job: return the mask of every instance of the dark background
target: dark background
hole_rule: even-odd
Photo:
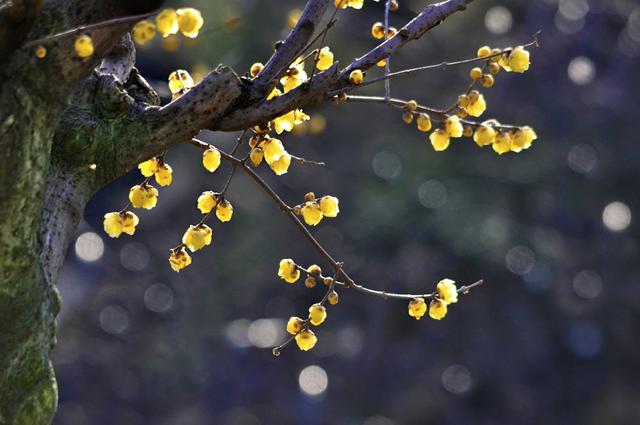
[[[325,168],[292,165],[289,173],[277,179],[264,165],[259,172],[292,205],[308,191],[340,197],[341,214],[335,219],[327,219],[312,231],[355,279],[377,289],[428,291],[444,276],[466,284],[483,277],[488,283],[452,307],[445,321],[414,320],[407,315],[406,304],[345,292],[318,333],[318,346],[306,354],[291,345],[276,359],[267,348],[283,339],[284,322],[291,314],[302,315],[324,290],[286,284],[275,276],[279,259],[290,256],[303,265],[324,262],[262,192],[242,174],[235,178],[228,193],[236,212],[230,224],[213,221],[214,243],[194,256],[193,266],[176,275],[165,259],[188,225],[200,219],[194,202],[202,190],[221,190],[229,167],[225,163],[213,176],[200,167],[200,152],[188,146],[177,147],[166,156],[174,171],[174,185],[160,190],[158,208],[137,212],[142,221],[135,236],[111,240],[101,231],[103,214],[123,207],[129,187],[142,179],[135,171],[106,187],[90,204],[59,280],[64,303],[54,357],[60,388],[60,409],[55,424],[310,424],[412,425],[419,424],[633,424],[640,418],[639,356],[640,270],[638,258],[639,106],[640,3],[633,0],[526,0],[478,1],[400,52],[391,62],[394,69],[468,58],[483,44],[502,47],[526,43],[540,29],[542,46],[532,52],[532,68],[526,75],[499,73],[495,87],[484,91],[489,107],[485,117],[535,127],[540,139],[526,152],[501,156],[466,139],[455,140],[445,153],[434,153],[425,135],[402,123],[399,112],[383,105],[346,104],[308,109],[309,115],[326,117],[326,129],[319,134],[283,135],[285,146],[294,154],[328,162]],[[305,5],[303,1],[218,0],[175,4],[201,8],[206,28],[196,42],[184,42],[172,53],[158,39],[138,53],[140,71],[166,94],[166,76],[175,69],[203,70],[224,62],[241,74],[255,61],[267,61],[275,41],[285,36],[288,10]],[[438,107],[448,106],[467,85],[469,65],[425,72],[392,83],[392,94]],[[368,32],[372,22],[382,19],[382,4],[366,0],[364,10],[346,9],[327,41],[343,65],[375,45]],[[400,0],[401,9],[391,17],[398,28],[429,2]],[[222,148],[230,147],[236,134],[211,133],[203,136]],[[360,92],[381,95],[381,85]]]

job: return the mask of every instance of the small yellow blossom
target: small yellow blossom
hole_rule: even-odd
[[[289,283],[295,283],[299,278],[301,274],[295,263],[292,259],[282,259],[279,264],[278,275],[279,277]]]
[[[202,164],[204,168],[210,172],[216,171],[220,165],[221,161],[221,154],[215,147],[210,147],[203,152]]]
[[[80,58],[87,58],[93,55],[94,51],[94,47],[93,42],[91,37],[85,34],[78,37],[75,40],[74,46],[76,55]]]
[[[264,158],[268,164],[270,164],[280,159],[286,152],[282,143],[279,139],[275,138],[270,138],[265,141],[262,147]]]
[[[163,37],[167,37],[172,34],[175,34],[179,31],[178,16],[175,10],[171,8],[166,8],[159,13],[156,18],[156,22],[157,30],[161,33]]]
[[[308,289],[315,287],[316,285],[316,280],[314,277],[310,276],[309,276],[304,280],[305,287],[310,288]]]
[[[263,151],[263,149],[259,147],[254,147],[250,152],[250,160],[254,167],[257,167],[262,161],[264,156]]]
[[[334,54],[330,51],[329,47],[323,47],[318,54],[318,60],[316,64],[316,68],[321,71],[328,69],[332,65],[334,60]]]
[[[264,68],[264,66],[262,63],[256,62],[250,68],[250,75],[255,78]]]
[[[317,326],[321,325],[325,320],[327,316],[326,308],[320,304],[318,303],[312,305],[309,309],[309,320],[312,325]]]
[[[104,230],[110,237],[115,238],[119,237],[122,234],[124,225],[123,217],[119,213],[115,212],[111,212],[104,215],[104,219],[103,224]]]
[[[290,132],[294,128],[295,122],[295,113],[293,110],[279,117],[278,117],[273,120],[273,127],[277,134],[281,134],[284,131]]]
[[[40,45],[38,46],[37,46],[34,53],[35,55],[38,59],[42,59],[46,57],[47,51],[47,50],[44,46]]]
[[[484,46],[480,48],[479,48],[477,52],[477,57],[480,58],[486,57],[492,54],[492,49],[488,46]]]
[[[335,305],[339,303],[339,297],[338,293],[334,290],[333,289],[327,296],[327,300],[331,305]]]
[[[172,167],[165,163],[159,166],[155,172],[155,179],[157,183],[161,186],[169,186],[172,182]]]
[[[323,273],[319,265],[314,264],[310,266],[307,268],[309,274],[313,276],[319,276]]]
[[[446,316],[447,312],[447,304],[442,301],[438,299],[432,299],[429,306],[429,315],[432,319],[436,320],[440,320]]]
[[[468,114],[472,116],[477,117],[481,116],[485,112],[487,105],[484,96],[481,94],[479,94],[478,97],[469,102],[465,109]]]
[[[433,147],[435,151],[443,151],[447,149],[450,143],[450,138],[444,129],[439,128],[430,134],[429,138]]]
[[[304,64],[301,60],[301,58],[299,58],[290,66],[285,75],[281,78],[280,83],[282,84],[285,94],[299,86],[306,81],[308,77],[304,69]]]
[[[530,147],[533,141],[537,139],[537,135],[533,129],[529,126],[525,126],[515,131],[512,136],[512,141],[511,150],[515,152],[519,152],[523,149],[526,149]]]
[[[302,329],[304,325],[304,320],[298,317],[294,316],[290,317],[287,323],[286,328],[287,332],[292,335],[297,335]]]
[[[445,278],[438,282],[436,289],[440,300],[447,304],[456,303],[458,300],[458,295],[457,288],[454,281],[450,279]]]
[[[139,164],[138,167],[144,177],[149,177],[153,176],[156,171],[158,167],[159,163],[158,159],[154,157],[150,159]]]
[[[472,68],[469,74],[471,79],[475,81],[481,79],[483,74],[482,69],[478,67]]]
[[[341,8],[343,9],[349,7],[356,9],[361,9],[363,6],[364,0],[334,0],[335,7],[337,8]]]
[[[417,127],[419,131],[426,132],[430,131],[432,127],[432,123],[430,118],[428,114],[424,113],[420,113],[416,121]]]
[[[456,138],[462,137],[464,129],[462,124],[458,116],[452,115],[447,118],[445,122],[445,129],[446,133],[449,137]]]
[[[174,271],[179,272],[180,270],[185,268],[191,264],[192,260],[191,256],[188,253],[184,247],[182,247],[178,250],[172,250],[169,258],[169,262],[171,267]]]
[[[510,151],[511,149],[511,135],[507,132],[502,131],[498,133],[492,146],[495,152],[501,155]]]
[[[130,211],[127,211],[122,214],[123,219],[123,223],[122,232],[132,235],[135,233],[136,227],[139,223],[139,219],[136,214]]]
[[[204,223],[200,225],[196,226],[191,225],[187,230],[183,236],[182,243],[188,247],[192,252],[199,250],[206,246],[210,245],[212,241],[212,229]]]
[[[323,218],[323,214],[319,205],[315,202],[306,202],[303,206],[300,211],[303,218],[305,222],[309,225],[314,226],[318,224]]]
[[[206,214],[212,211],[215,206],[216,206],[218,195],[211,191],[204,191],[199,197],[197,201],[197,207],[201,212],[202,214]]]
[[[150,185],[140,186],[142,185],[136,185],[131,188],[129,195],[129,199],[134,208],[138,208],[151,209],[157,204],[157,200],[158,192],[156,188]]]
[[[295,27],[299,20],[301,16],[302,12],[301,10],[296,8],[297,9],[294,9],[290,10],[287,16],[287,24],[289,29],[293,29]]]
[[[523,73],[529,69],[530,63],[530,53],[521,46],[519,46],[512,50],[508,57],[508,65],[510,69],[514,72]]]
[[[172,72],[168,78],[168,84],[170,91],[174,96],[182,94],[186,91],[192,88],[195,84],[191,76],[188,71],[180,69]]]
[[[317,342],[317,338],[314,333],[314,332],[308,329],[303,330],[295,336],[295,341],[299,348],[303,351],[307,351],[313,348]]]
[[[476,130],[473,136],[474,142],[479,146],[486,146],[491,144],[495,141],[496,135],[496,131],[490,126],[485,124],[481,124]]]
[[[132,35],[133,39],[138,45],[143,46],[145,45],[154,38],[156,31],[156,27],[151,21],[147,20],[142,20],[135,24],[132,30]]]
[[[190,38],[194,38],[198,36],[199,31],[202,27],[204,23],[203,18],[199,10],[192,8],[181,8],[176,11],[179,29],[182,34],[186,37]]]
[[[385,30],[384,24],[381,22],[376,22],[372,25],[371,30],[371,35],[376,39],[382,39],[384,38]]]
[[[339,199],[333,196],[323,196],[320,200],[320,209],[322,213],[325,217],[336,217],[339,212]]]
[[[427,306],[423,298],[414,298],[409,302],[408,307],[408,312],[409,316],[413,317],[417,320],[421,319],[421,317],[425,314],[427,310]]]
[[[269,164],[269,165],[273,172],[277,175],[281,175],[287,173],[291,162],[291,155],[285,152],[279,159]]]
[[[356,85],[362,84],[363,80],[364,80],[364,76],[363,72],[359,69],[358,69],[351,71],[351,72],[349,76],[349,80],[351,84]]]
[[[216,215],[218,219],[222,222],[227,222],[231,220],[233,213],[233,208],[232,204],[225,199],[218,204],[216,208]]]

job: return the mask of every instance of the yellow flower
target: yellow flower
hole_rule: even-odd
[[[194,252],[202,248],[211,244],[212,240],[212,229],[204,223],[200,225],[196,226],[191,225],[184,234],[182,239],[182,243],[186,245],[192,252]]]
[[[484,97],[481,93],[477,98],[469,102],[465,109],[468,114],[472,116],[477,117],[481,116],[485,112],[487,105]]]
[[[256,167],[262,162],[264,154],[262,148],[258,147],[254,147],[250,152],[250,159],[255,168]]]
[[[430,134],[429,138],[433,147],[435,151],[443,151],[447,149],[450,143],[450,138],[444,129],[438,129]]]
[[[464,129],[462,124],[458,116],[452,115],[447,118],[445,122],[445,130],[448,136],[453,138],[457,138],[462,137]]]
[[[93,41],[91,37],[87,35],[81,35],[75,39],[74,47],[76,55],[80,58],[87,58],[93,55],[94,51]]]
[[[308,267],[308,273],[313,276],[319,276],[323,273],[319,265],[313,264]]]
[[[409,303],[408,308],[408,312],[409,316],[413,317],[417,320],[421,319],[421,317],[425,314],[427,310],[427,306],[423,298],[413,298]]]
[[[282,85],[285,93],[289,92],[299,86],[306,81],[308,77],[304,69],[304,64],[299,57],[289,68],[284,76],[281,78],[280,82]]]
[[[279,264],[278,275],[279,277],[289,283],[295,283],[299,278],[301,273],[292,259],[282,259]]]
[[[534,140],[537,139],[537,135],[533,129],[529,126],[525,126],[517,130],[513,133],[512,140],[511,150],[515,152],[519,152],[523,149],[529,148]]]
[[[339,303],[339,297],[338,293],[334,290],[327,295],[327,300],[331,305],[335,305]]]
[[[194,86],[194,82],[190,74],[185,70],[180,69],[172,72],[168,78],[168,84],[170,91],[173,95],[177,95],[181,94],[190,89]]]
[[[294,316],[290,317],[287,323],[286,328],[287,332],[292,335],[297,335],[302,329],[304,325],[304,320],[298,317]]]
[[[154,38],[156,32],[156,28],[154,24],[148,20],[142,20],[135,24],[132,30],[132,35],[134,40],[138,45],[143,46],[147,44],[151,40]]]
[[[295,341],[299,348],[303,351],[307,351],[313,348],[317,342],[317,338],[313,332],[313,331],[307,329],[302,331],[295,336]]]
[[[139,219],[136,214],[130,211],[126,211],[123,215],[123,223],[122,232],[132,235],[135,233],[136,227],[139,223]]]
[[[161,186],[169,186],[172,182],[172,167],[165,163],[157,168],[155,175],[155,179],[157,183]]]
[[[358,69],[351,71],[350,75],[349,76],[349,80],[351,84],[356,85],[362,84],[364,77],[364,75],[362,71]]]
[[[492,146],[495,152],[501,155],[510,151],[511,149],[511,137],[509,133],[502,131],[498,133]]]
[[[47,50],[44,46],[40,45],[35,49],[34,55],[39,59],[42,59],[46,57],[47,51]]]
[[[383,39],[385,34],[385,28],[383,23],[381,22],[376,22],[372,25],[371,30],[371,35],[376,39]]]
[[[154,157],[150,159],[139,164],[138,167],[141,172],[143,176],[148,177],[153,176],[156,171],[158,167],[158,159]]]
[[[309,309],[309,319],[311,324],[315,326],[321,325],[325,320],[327,316],[326,308],[320,304],[318,303],[312,305]]]
[[[269,165],[273,172],[277,175],[281,175],[287,173],[289,167],[291,162],[291,156],[285,152],[278,160],[271,163]]]
[[[335,7],[345,9],[343,8],[351,7],[355,9],[361,9],[363,6],[364,0],[334,0]]]
[[[300,9],[293,9],[289,11],[287,18],[287,24],[289,29],[293,29],[295,27],[301,16],[302,12]]]
[[[416,121],[418,130],[424,132],[428,132],[432,127],[432,123],[428,114],[424,113],[420,113]]]
[[[319,52],[318,56],[318,60],[316,64],[316,68],[321,71],[328,69],[332,65],[334,60],[334,54],[330,51],[329,47],[323,47]]]
[[[440,320],[446,316],[447,312],[447,304],[442,301],[438,299],[432,299],[429,306],[429,315],[432,319],[436,320]]]
[[[320,209],[323,215],[327,217],[336,217],[339,212],[339,202],[338,198],[331,196],[323,196],[320,200]]]
[[[521,46],[519,46],[512,50],[508,57],[508,65],[510,69],[514,72],[523,73],[529,69],[530,63],[530,53]]]
[[[457,288],[454,281],[450,279],[443,279],[439,281],[436,288],[439,298],[446,304],[456,303],[458,300],[458,295]]]
[[[277,134],[281,134],[284,131],[290,132],[294,128],[296,116],[293,110],[279,117],[278,117],[273,120],[274,128]]]
[[[172,34],[176,34],[179,29],[178,18],[177,14],[175,10],[170,8],[166,8],[159,13],[156,18],[156,22],[157,30],[161,33],[164,38]]]
[[[192,8],[181,8],[176,11],[179,29],[184,36],[190,38],[194,38],[198,36],[199,31],[202,27],[204,22],[203,18],[199,10]]]
[[[170,265],[173,270],[177,272],[185,268],[191,264],[192,259],[185,249],[184,246],[178,250],[172,250],[169,259]]]
[[[226,200],[224,200],[218,204],[216,208],[216,215],[218,219],[222,222],[227,222],[231,220],[233,213],[233,207],[231,203]]]
[[[270,164],[280,159],[286,152],[282,143],[279,139],[274,138],[270,138],[265,141],[262,147],[264,158],[268,164]]]
[[[301,209],[301,213],[304,220],[308,225],[314,226],[318,224],[323,218],[323,214],[319,205],[315,202],[306,202]]]
[[[211,191],[204,191],[199,197],[197,201],[197,206],[199,210],[200,210],[202,214],[206,214],[212,211],[212,209],[216,206],[217,200],[217,194]]]
[[[203,152],[202,164],[204,168],[211,172],[216,171],[220,164],[221,160],[221,154],[215,147],[210,147]]]
[[[152,209],[157,204],[157,200],[158,192],[156,188],[150,185],[142,186],[136,185],[131,188],[129,195],[129,199],[134,208],[139,208]]]
[[[479,146],[486,146],[491,144],[495,141],[496,135],[496,131],[490,126],[482,124],[476,130],[473,136],[474,142]]]
[[[123,218],[119,213],[115,212],[111,212],[104,215],[104,219],[103,224],[104,230],[110,237],[115,238],[119,237],[122,234],[124,225]]]
[[[484,46],[480,48],[479,48],[477,52],[477,57],[480,58],[486,57],[490,55],[491,55],[492,50],[491,49],[489,46]]]
[[[264,66],[262,63],[256,62],[250,68],[250,72],[251,76],[255,78],[259,73],[263,70]]]

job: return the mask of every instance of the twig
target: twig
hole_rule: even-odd
[[[158,10],[155,11],[137,15],[132,15],[124,17],[120,17],[85,25],[80,26],[38,39],[30,41],[24,44],[23,48],[31,47],[53,41],[82,32],[113,25],[128,23],[138,21],[154,15],[158,13]]]
[[[390,82],[388,76],[390,73],[390,62],[391,58],[387,56],[385,63],[385,71],[384,73],[386,78],[385,81],[385,98],[388,102],[390,98]],[[385,40],[388,36],[389,26],[389,14],[392,0],[387,0],[385,5],[384,20],[384,34]]]

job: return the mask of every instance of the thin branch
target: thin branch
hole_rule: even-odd
[[[392,0],[387,0],[385,5],[384,20],[384,34],[385,40],[388,36],[389,26],[389,14]],[[390,82],[388,76],[385,80],[385,98],[388,102],[390,98]],[[384,73],[386,77],[390,74],[390,57],[387,57],[385,64],[385,71]]]
[[[152,16],[158,13],[158,10],[155,11],[137,15],[132,15],[124,17],[118,17],[90,24],[80,26],[48,36],[27,42],[22,47],[26,48],[54,41],[72,35],[95,29],[107,27],[113,25],[135,22]]]

